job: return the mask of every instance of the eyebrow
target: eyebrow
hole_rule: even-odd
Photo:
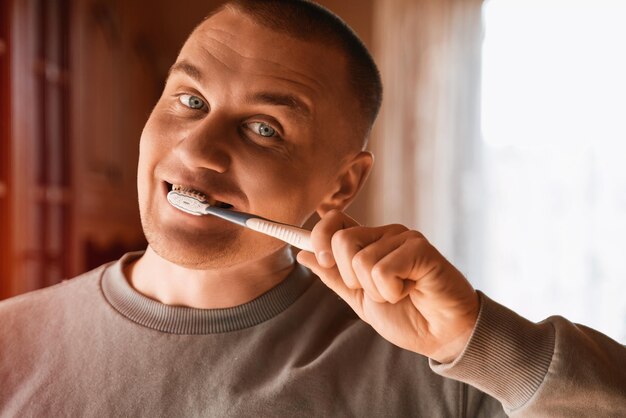
[[[263,104],[286,107],[288,109],[305,117],[310,117],[311,111],[308,105],[294,95],[270,92],[259,92],[247,97],[247,102],[255,104]]]
[[[297,114],[299,114],[304,117],[310,117],[312,112],[309,106],[303,101],[294,95],[272,92],[259,92],[246,97],[246,102],[253,104],[262,104],[285,107]],[[202,72],[198,67],[184,60],[174,64],[168,71],[168,79],[174,73],[180,72],[199,82],[203,82]]]
[[[177,62],[169,69],[167,78],[169,78],[173,73],[177,72],[181,72],[187,75],[197,81],[202,82],[202,73],[199,68],[192,64],[187,61],[183,61]]]

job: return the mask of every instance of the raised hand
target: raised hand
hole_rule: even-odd
[[[479,301],[476,292],[462,274],[439,253],[419,232],[410,230],[402,225],[390,225],[378,227],[363,227],[342,212],[334,210],[327,213],[313,229],[311,237],[315,254],[303,251],[297,255],[298,261],[312,270],[330,288],[349,304],[359,317],[370,325],[383,337],[397,346],[422,354],[442,363],[450,362],[459,355],[468,341],[476,322],[479,308]]]

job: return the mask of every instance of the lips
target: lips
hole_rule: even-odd
[[[229,209],[233,208],[233,205],[227,202],[221,201],[211,197],[211,196],[204,192],[196,189],[192,187],[186,185],[176,184],[167,183],[168,191],[175,191],[180,192],[193,197],[204,203],[207,203],[212,206]]]

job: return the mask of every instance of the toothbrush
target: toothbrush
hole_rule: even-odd
[[[295,226],[266,219],[259,216],[247,213],[235,211],[210,205],[201,199],[197,194],[188,193],[183,190],[172,190],[167,195],[167,199],[170,204],[180,210],[196,216],[213,215],[234,223],[264,234],[281,240],[293,246],[306,251],[314,252],[310,240],[310,231]]]

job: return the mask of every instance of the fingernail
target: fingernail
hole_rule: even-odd
[[[326,251],[321,251],[317,256],[318,261],[321,266],[327,268],[331,268],[334,264],[334,260],[331,253]]]

